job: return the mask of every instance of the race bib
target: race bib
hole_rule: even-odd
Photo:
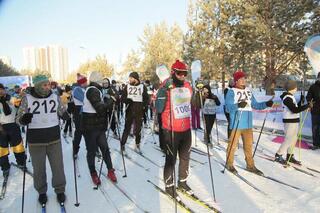
[[[174,113],[174,118],[179,119],[187,118],[191,116],[191,103],[190,105],[191,98],[191,94],[189,89],[187,88],[175,88],[171,90],[172,98],[172,102]]]
[[[237,110],[246,111],[252,111],[251,102],[252,96],[252,92],[250,90],[246,89],[240,89],[235,88],[231,89],[234,91],[234,103],[237,104],[241,102],[242,101],[246,101],[247,103],[246,107],[244,108],[240,108]]]
[[[58,108],[58,104],[57,95],[53,93],[47,98],[35,98],[31,95],[27,95],[28,104],[29,110],[29,112],[33,114],[32,122],[29,124],[29,128],[33,129],[36,128],[46,128],[58,125],[59,123],[57,112]]]
[[[133,100],[133,102],[143,102],[143,84],[141,84],[137,86],[128,85],[127,88],[127,98],[129,98]]]
[[[211,115],[216,114],[216,104],[214,100],[212,99],[206,99],[203,107],[203,112],[204,114],[208,114]]]

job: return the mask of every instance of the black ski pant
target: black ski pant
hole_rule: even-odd
[[[231,134],[230,123],[230,115],[224,108],[224,112],[227,120],[228,125],[227,128],[228,133],[227,131],[228,137],[229,140]]]
[[[189,173],[189,162],[190,158],[191,140],[191,130],[183,132],[173,132],[173,136],[171,131],[163,130],[163,138],[165,146],[165,150],[166,156],[164,170],[164,175],[165,187],[169,187],[173,186],[173,172],[175,168],[176,158],[179,153],[179,169],[178,180],[182,182],[186,181]]]
[[[311,114],[312,124],[312,132],[313,142],[313,146],[320,146],[320,114]]]
[[[26,157],[21,135],[20,128],[16,123],[11,123],[7,124],[2,124],[0,127],[0,164],[2,171],[4,171],[10,168],[9,157],[8,159],[9,151],[9,144],[12,149],[16,159],[17,164],[22,165],[26,164],[25,163]]]
[[[70,133],[71,132],[72,132],[71,118],[70,118],[67,120],[66,121],[64,129],[64,133],[67,133],[68,129]]]
[[[143,114],[137,112],[133,112],[130,114],[126,113],[125,125],[121,140],[121,144],[123,147],[126,143],[128,137],[132,126],[133,122],[135,126],[134,129],[135,140],[136,144],[140,144],[141,140],[141,129],[143,117]]]
[[[106,135],[104,130],[99,130],[94,129],[96,130],[88,130],[83,133],[85,140],[87,152],[87,161],[90,173],[91,174],[96,172],[95,165],[95,159],[97,148],[99,148],[102,154],[104,160],[107,166],[108,170],[113,169],[112,161],[111,159],[110,152],[107,141]]]
[[[210,137],[214,123],[216,119],[216,114],[212,115],[204,115],[206,128],[205,142],[211,143],[210,138]]]
[[[161,114],[158,114],[158,118],[159,134],[159,143],[161,150],[165,151],[163,150],[165,150],[165,145],[163,141],[163,134],[162,123]]]
[[[73,115],[73,119],[75,126],[75,128],[73,140],[73,153],[76,154],[79,152],[81,139],[83,134],[82,131],[80,123],[81,121],[81,117],[80,113],[74,113]]]

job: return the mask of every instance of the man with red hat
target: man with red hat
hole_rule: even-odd
[[[253,126],[252,108],[259,110],[264,109],[273,105],[272,99],[266,102],[258,103],[254,97],[252,93],[246,86],[246,75],[242,70],[238,70],[233,74],[234,80],[234,87],[228,90],[225,101],[226,105],[226,109],[230,115],[230,126],[231,134],[230,134],[228,146],[226,154],[226,167],[229,171],[233,173],[237,173],[237,172],[233,165],[234,155],[240,136],[242,137],[244,150],[245,158],[247,165],[247,170],[256,174],[263,175],[263,173],[255,167],[255,166],[252,154],[253,134],[252,128]]]
[[[164,81],[157,94],[157,98],[156,102],[157,108],[157,113],[161,113],[162,128],[163,132],[163,146],[166,156],[164,171],[165,191],[171,196],[179,200],[180,199],[175,190],[174,173],[177,152],[179,155],[179,173],[178,188],[190,194],[194,193],[186,183],[189,172],[189,165],[191,142],[191,127],[190,123],[191,113],[191,106],[192,88],[190,84],[186,79],[188,72],[187,65],[178,60],[171,66],[171,77]]]
[[[72,95],[72,97],[75,107],[73,111],[73,119],[75,126],[75,128],[73,140],[73,154],[74,158],[77,158],[77,156],[80,146],[81,139],[83,134],[80,128],[81,114],[81,110],[83,105],[84,95],[85,90],[88,84],[87,82],[87,78],[81,74],[77,73],[77,86],[73,88]]]

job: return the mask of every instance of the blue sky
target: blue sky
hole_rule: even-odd
[[[22,48],[28,46],[44,46],[50,44],[59,44],[68,48],[69,52],[69,63],[70,69],[76,69],[79,64],[88,57],[91,58],[98,54],[105,54],[111,63],[118,64],[123,61],[130,50],[139,47],[138,37],[142,35],[144,27],[148,24],[152,25],[164,21],[170,25],[177,23],[185,32],[187,28],[186,23],[186,18],[188,7],[188,0],[113,0],[11,0],[0,0],[0,24],[1,28],[0,37],[0,56],[9,56],[14,67],[18,69],[22,68],[23,62]],[[80,48],[82,46],[86,48]]]

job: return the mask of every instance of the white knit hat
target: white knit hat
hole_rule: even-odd
[[[101,73],[97,71],[91,71],[88,76],[88,79],[90,83],[92,82],[101,83],[103,81],[103,77]]]

